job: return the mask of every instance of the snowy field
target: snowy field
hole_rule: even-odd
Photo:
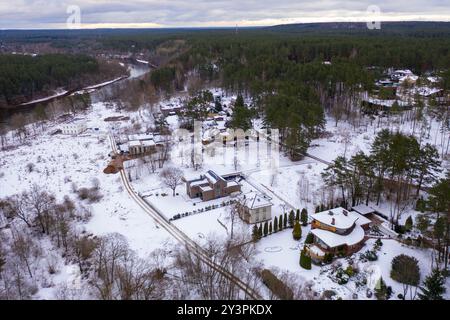
[[[100,128],[100,133],[92,133],[88,130],[84,135],[75,137],[60,135],[48,135],[54,128],[50,128],[42,134],[30,139],[28,143],[12,150],[2,152],[0,163],[0,198],[10,196],[31,188],[34,183],[42,189],[54,194],[59,202],[66,195],[90,211],[92,216],[88,223],[80,225],[81,229],[98,236],[104,235],[108,233],[120,233],[128,240],[130,247],[142,257],[147,257],[149,253],[158,248],[165,248],[172,240],[166,232],[157,226],[153,221],[129,196],[124,190],[119,175],[106,175],[102,172],[108,162],[108,155],[110,148],[106,135],[110,127],[110,123],[103,121],[103,118],[120,115],[112,110],[106,109],[103,104],[99,103],[93,105],[93,110],[85,116],[89,128]],[[59,273],[50,277],[52,284],[43,284],[35,298],[50,298],[54,297],[56,286],[60,283],[75,283],[80,280],[77,265],[65,265],[60,259]],[[92,187],[92,178],[98,178],[102,197],[99,202],[94,203],[78,200],[72,188]],[[51,251],[51,245],[43,240],[42,247]],[[29,162],[34,165],[30,173],[28,166]],[[56,260],[59,253],[55,251]]]

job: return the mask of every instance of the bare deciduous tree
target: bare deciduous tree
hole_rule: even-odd
[[[164,184],[168,187],[173,191],[173,196],[175,196],[176,187],[181,183],[183,176],[183,172],[179,168],[173,167],[170,167],[163,169],[160,174],[160,176]]]

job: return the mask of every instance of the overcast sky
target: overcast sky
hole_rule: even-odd
[[[339,0],[186,0],[67,0],[0,0],[0,28],[4,29],[21,28],[67,28],[67,19],[71,22],[77,22],[76,16],[72,16],[74,5],[79,7],[81,12],[80,19],[81,25],[75,25],[84,28],[109,27],[191,27],[230,26],[258,26],[302,22],[353,21],[390,20],[427,20],[450,21],[450,0],[350,0],[345,1]],[[368,13],[368,6],[377,6],[381,12],[379,15]],[[374,20],[373,15],[379,17]]]

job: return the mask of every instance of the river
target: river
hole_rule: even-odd
[[[142,64],[127,64],[129,72],[129,77],[121,79],[117,81],[108,84],[99,88],[90,90],[91,102],[97,102],[101,101],[111,93],[112,89],[116,86],[121,86],[125,85],[128,81],[142,77],[149,72],[150,72],[151,68],[146,65]],[[46,98],[40,99],[45,101],[36,101],[36,103],[29,103],[18,106],[0,110],[0,123],[8,123],[8,121],[13,114],[20,113],[28,114],[33,111],[38,104],[46,106],[49,103],[59,99],[63,98],[72,93],[73,92],[66,92],[65,94],[57,95],[51,97],[47,100]],[[89,87],[95,87],[94,85]]]

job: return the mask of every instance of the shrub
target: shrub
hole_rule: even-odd
[[[426,211],[426,202],[423,198],[419,198],[416,203],[416,205],[415,210],[420,212],[423,213]]]
[[[381,240],[382,239],[377,239],[375,243],[375,244],[379,249],[382,245],[383,247],[383,244]]]
[[[327,264],[331,263],[333,261],[334,255],[333,253],[325,253],[323,260],[324,263]]]
[[[405,231],[407,231],[408,232],[412,230],[413,226],[413,221],[411,216],[410,216],[406,219],[405,223],[405,227],[404,225]]]
[[[81,188],[77,190],[78,197],[82,200],[87,200],[91,203],[98,202],[103,196],[98,189],[92,188]]]
[[[26,166],[28,173],[30,173],[34,171],[35,165],[32,163],[28,163]]]
[[[360,256],[362,260],[370,261],[374,261],[378,260],[378,256],[375,250],[370,250],[364,253]]]
[[[292,233],[294,240],[300,240],[302,235],[302,232],[301,227],[298,221],[296,221],[294,227],[294,228]]]
[[[396,232],[401,235],[405,233],[406,231],[405,226],[401,225],[395,225],[394,230]]]
[[[344,272],[345,271],[341,268],[339,268],[338,270],[337,268],[336,276],[337,282],[339,285],[343,285],[348,283],[350,276]]]
[[[314,237],[312,233],[310,232],[309,232],[305,240],[305,244],[312,244],[314,240]]]
[[[301,214],[301,221],[303,226],[307,226],[308,218],[308,213],[306,209],[304,209],[306,208],[302,209]]]
[[[311,258],[306,252],[304,248],[301,252],[300,259],[300,266],[305,269],[307,270],[311,270]]]
[[[350,277],[354,276],[356,274],[356,270],[351,266],[350,265],[344,270],[345,274],[346,274]]]

